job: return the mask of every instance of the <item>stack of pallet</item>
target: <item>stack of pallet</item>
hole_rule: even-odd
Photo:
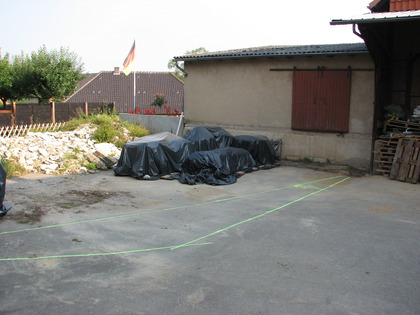
[[[398,140],[398,144],[396,152],[394,158],[389,178],[392,179],[407,182],[416,183],[419,181],[420,169],[420,137],[418,138],[402,138]]]
[[[420,138],[420,123],[416,122],[397,120],[399,119],[394,119],[392,120],[387,122],[386,125],[386,131],[397,134],[402,133],[408,135],[410,135],[410,133],[414,134],[418,134]]]
[[[377,171],[382,173],[391,179],[396,180],[413,183],[417,183],[419,181],[420,173],[420,124],[408,121],[392,120],[387,125],[386,130],[389,135],[380,137],[376,153],[378,167]]]

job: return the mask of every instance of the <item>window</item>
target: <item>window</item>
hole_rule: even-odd
[[[327,132],[348,132],[349,118],[350,84],[351,72],[348,70],[336,70],[332,71],[322,70],[317,71],[294,71],[293,82],[292,111],[292,129],[299,130]]]

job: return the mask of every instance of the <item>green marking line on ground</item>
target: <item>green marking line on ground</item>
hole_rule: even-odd
[[[170,249],[171,250],[177,249],[186,246],[188,246],[196,242],[215,235],[230,229],[234,227],[251,221],[262,217],[266,215],[282,209],[288,206],[303,200],[309,197],[331,188],[349,179],[349,177],[347,177],[333,184],[310,193],[303,196],[294,200],[283,205],[267,211],[261,214],[255,216],[233,224],[224,228],[213,232],[203,236],[191,241],[185,243],[178,246],[175,246]]]
[[[312,181],[300,184],[297,184],[280,188],[276,188],[263,191],[246,194],[238,196],[206,201],[201,203],[191,204],[165,208],[166,209],[151,210],[132,213],[124,214],[93,219],[83,220],[57,224],[45,226],[22,229],[7,231],[0,232],[0,235],[12,234],[13,233],[26,232],[40,230],[79,224],[104,221],[142,215],[157,213],[189,208],[216,203],[230,201],[234,200],[273,192],[283,190],[290,188],[300,188],[307,189],[311,184],[325,181],[338,178],[344,177],[340,175]],[[312,189],[319,189],[314,186],[311,186]]]
[[[5,258],[0,258],[0,261],[10,261],[33,260],[47,259],[60,258],[68,258],[81,257],[104,256],[117,255],[133,253],[142,252],[162,250],[166,249],[170,249],[174,246],[163,246],[165,247],[160,247],[144,249],[131,250],[115,252],[103,253],[96,253],[78,254],[74,254],[52,255],[48,256],[30,257]],[[209,242],[207,243],[200,243],[188,245],[191,246],[199,246],[211,244],[214,242]]]
[[[263,213],[244,220],[238,222],[231,225],[185,243],[175,246],[169,246],[159,247],[144,249],[140,249],[123,251],[106,253],[97,253],[77,254],[55,255],[35,257],[28,257],[6,258],[0,258],[0,261],[9,261],[32,260],[60,258],[104,256],[116,255],[140,252],[154,251],[167,249],[172,250],[182,248],[182,247],[197,246],[212,244],[213,242],[200,243],[196,243],[196,242],[215,235],[230,229],[234,227],[254,220],[262,217],[271,213],[275,212],[288,206],[303,200],[309,197],[331,188],[351,178],[347,177],[330,185],[312,192],[294,200],[283,205],[267,211]],[[218,202],[217,200],[210,203]],[[239,197],[234,197],[232,198],[236,199]],[[226,199],[231,200],[231,197]]]

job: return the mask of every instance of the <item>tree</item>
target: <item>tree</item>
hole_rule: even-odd
[[[83,66],[76,54],[69,52],[68,49],[62,48],[58,50],[49,51],[43,46],[39,50],[28,55],[23,54],[14,57],[11,63],[8,53],[2,58],[0,54],[0,99],[5,105],[8,100],[14,101],[31,98],[37,98],[39,103],[52,99],[57,100],[61,100],[72,94],[76,89],[78,84],[84,77],[83,70]]]
[[[32,70],[30,58],[22,53],[21,55],[14,57],[11,67],[12,79],[12,89],[9,100],[17,101],[23,99],[33,98],[31,91],[33,83],[34,85],[33,79]]]
[[[44,46],[37,51],[31,54],[29,65],[29,73],[25,73],[31,79],[30,83],[25,77],[26,84],[29,84],[28,91],[32,96],[38,99],[39,103],[50,99],[61,100],[70,95],[76,90],[78,84],[83,77],[83,66],[76,54],[69,52],[68,49],[62,48],[49,52]]]
[[[171,59],[168,63],[168,69],[173,70],[176,77],[182,81],[184,80],[184,74],[181,70],[177,68],[176,63],[176,61],[172,60]],[[206,48],[201,47],[190,51],[186,51],[184,55],[196,55],[205,54],[209,52],[205,49]],[[183,68],[185,62],[181,61],[177,63],[180,68]]]
[[[0,53],[0,99],[2,102],[4,107],[5,107],[8,100],[11,99],[13,95],[12,88],[13,79],[12,74],[12,67],[10,63],[9,56],[7,53],[3,58]]]

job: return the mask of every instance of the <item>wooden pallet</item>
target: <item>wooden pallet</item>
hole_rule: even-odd
[[[416,122],[404,121],[395,119],[387,122],[385,127],[386,131],[396,133],[412,132],[412,133],[416,134],[420,133],[420,124]]]
[[[397,148],[399,137],[381,137],[378,142],[378,145],[376,153],[376,158],[375,162],[379,163],[378,164],[378,168],[375,170],[381,173],[385,176],[389,176],[392,166],[394,158]]]
[[[416,183],[419,181],[420,171],[420,140],[418,139],[402,138],[398,140],[398,144],[397,148],[392,165],[390,173],[389,178],[393,180],[397,180],[405,182]]]

